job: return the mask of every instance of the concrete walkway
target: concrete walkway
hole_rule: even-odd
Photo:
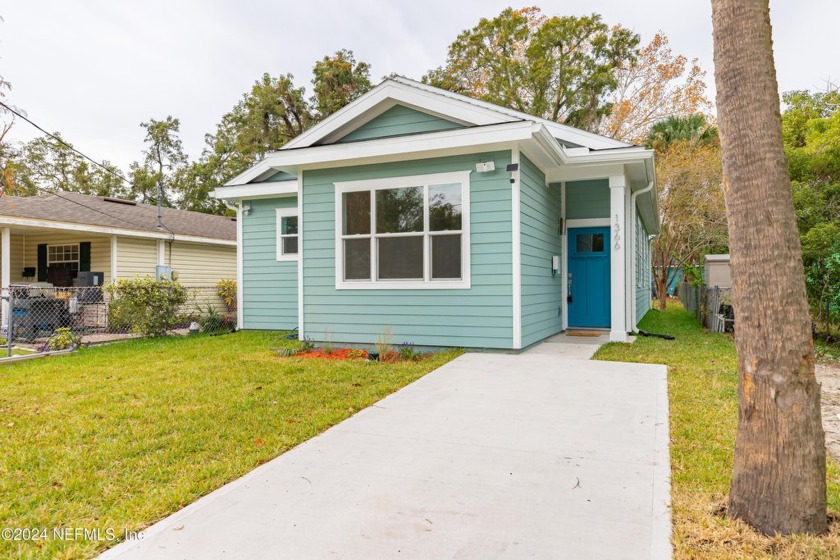
[[[102,555],[106,559],[259,559],[263,558],[440,559],[549,558],[670,559],[668,420],[665,366],[589,361],[598,341],[568,338],[542,344],[520,355],[468,353],[347,420],[147,529],[143,540],[124,543]]]

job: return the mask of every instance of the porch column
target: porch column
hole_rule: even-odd
[[[2,286],[2,296],[9,296],[9,291],[11,275],[10,260],[10,228],[7,227],[2,229],[2,237],[0,240],[0,286]],[[8,325],[8,321],[10,310],[8,300],[2,300],[2,323],[4,326]]]
[[[626,258],[625,254],[627,243],[631,241],[628,236],[626,224],[626,180],[624,175],[609,176],[610,196],[610,245],[611,263],[611,319],[610,342],[628,342],[628,336],[626,328],[626,306],[627,302],[626,293],[627,273]]]

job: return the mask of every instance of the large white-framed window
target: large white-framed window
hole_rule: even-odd
[[[276,260],[280,261],[287,260],[297,260],[299,253],[299,225],[298,210],[296,206],[289,208],[276,208],[276,226],[277,230],[276,247]]]
[[[336,233],[336,289],[470,289],[470,251],[469,210],[470,170],[457,172],[335,183]]]

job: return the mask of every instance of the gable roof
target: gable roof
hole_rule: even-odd
[[[161,208],[163,231],[157,229],[157,207],[149,205],[105,197],[99,197],[67,192],[57,192],[43,195],[28,197],[6,196],[0,197],[0,223],[12,221],[16,218],[88,226],[94,231],[98,228],[117,229],[159,234],[163,238],[170,236],[189,238],[200,238],[207,243],[236,241],[236,221],[227,217],[170,208]]]
[[[528,121],[545,125],[559,142],[570,147],[585,147],[593,150],[610,148],[629,147],[627,143],[504,107],[479,100],[402,77],[389,77],[372,90],[287,143],[280,150],[307,147],[334,141],[394,106],[400,104],[467,126],[476,126],[517,121]]]

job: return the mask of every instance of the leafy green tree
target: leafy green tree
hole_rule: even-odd
[[[131,187],[131,194],[142,203],[157,203],[159,197],[162,205],[173,206],[180,198],[179,180],[188,162],[179,135],[180,121],[168,115],[164,120],[151,119],[140,124],[146,131],[145,139],[146,147],[143,151],[144,161],[132,163],[130,167]]]
[[[356,62],[352,51],[343,48],[332,56],[326,56],[315,64],[313,71],[314,76],[312,82],[315,95],[311,99],[313,114],[313,120],[320,121],[342,108],[372,88],[369,75],[370,67],[366,62]]]
[[[639,36],[618,25],[609,27],[597,13],[587,16],[546,17],[535,7],[516,10],[508,8],[492,19],[482,18],[474,28],[463,31],[449,47],[446,65],[428,72],[422,79],[426,83],[551,120],[594,131],[602,119],[610,113],[611,105],[604,97],[618,86],[616,71],[633,63],[636,58]]]
[[[701,114],[695,114],[685,117],[670,117],[654,124],[648,134],[647,145],[660,151],[678,141],[688,141],[707,145],[717,143],[717,129],[707,122],[706,117]]]
[[[840,324],[840,109],[840,94],[834,91],[822,92],[795,91],[784,94],[783,99],[787,107],[782,118],[783,137],[792,183],[792,190],[802,248],[806,279],[806,287],[813,315],[831,334],[832,326]]]
[[[108,171],[92,164],[73,150],[71,146],[56,132],[52,137],[46,136],[38,137],[28,142],[15,151],[11,157],[14,173],[14,194],[20,196],[35,195],[59,191],[77,192],[90,195],[119,197],[127,195],[127,188],[119,176],[119,169],[105,160],[102,164]]]

